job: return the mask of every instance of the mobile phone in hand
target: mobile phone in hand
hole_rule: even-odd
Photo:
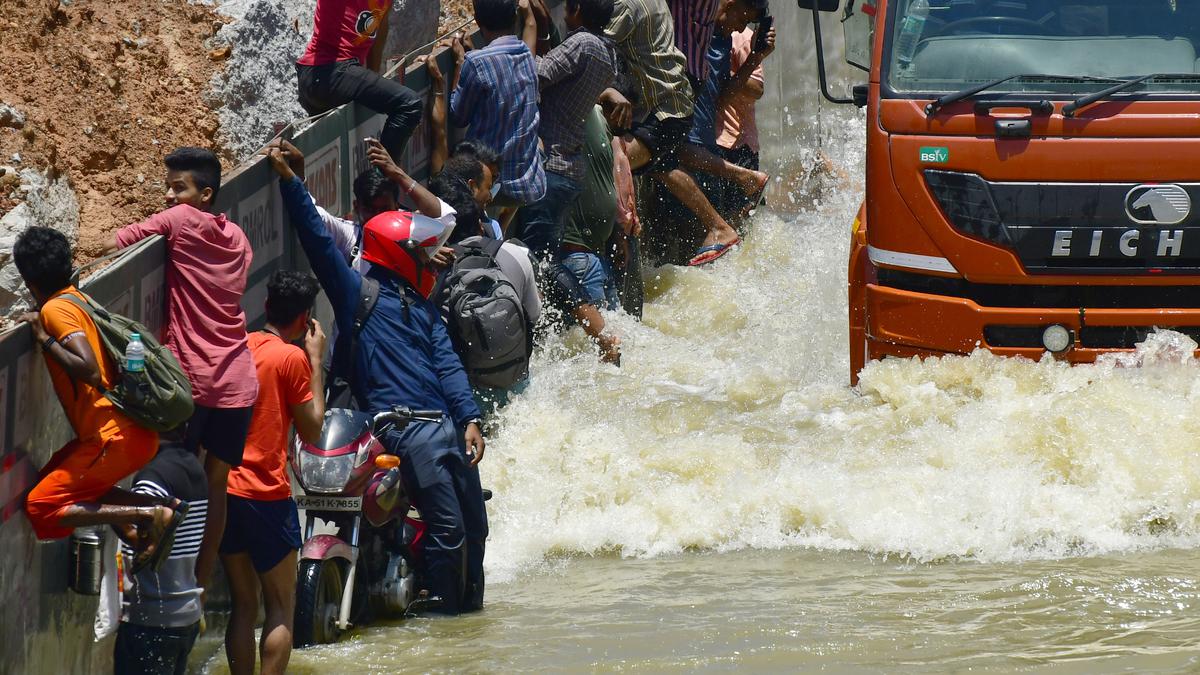
[[[773,17],[768,15],[760,18],[757,24],[754,40],[753,49],[754,53],[761,53],[767,49],[767,37],[773,25]]]

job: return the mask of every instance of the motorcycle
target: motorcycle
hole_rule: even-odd
[[[293,642],[297,646],[335,642],[346,629],[377,614],[400,616],[437,604],[438,599],[421,595],[422,543],[426,530],[424,523],[410,514],[410,503],[401,481],[400,458],[387,452],[379,439],[392,430],[402,430],[412,421],[439,423],[443,417],[442,411],[395,408],[375,414],[340,408],[327,411],[320,441],[310,445],[297,437],[291,460],[293,473],[306,494],[296,497],[297,506],[305,511],[304,540],[299,558]]]

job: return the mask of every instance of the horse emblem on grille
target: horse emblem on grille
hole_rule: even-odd
[[[1126,213],[1133,222],[1140,224],[1174,225],[1183,222],[1191,213],[1191,199],[1187,191],[1182,186],[1167,184],[1139,185],[1130,190],[1125,199]]]

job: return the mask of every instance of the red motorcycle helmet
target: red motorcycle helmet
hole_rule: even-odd
[[[449,236],[452,229],[429,217],[405,211],[387,211],[374,216],[363,227],[363,260],[391,271],[407,281],[424,297],[429,298],[436,281],[436,274],[428,265],[427,261],[431,259]]]

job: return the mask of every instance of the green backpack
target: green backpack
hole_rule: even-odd
[[[192,417],[194,406],[189,380],[175,356],[138,322],[102,308],[86,295],[84,301],[70,293],[60,296],[72,302],[86,312],[95,324],[104,346],[113,362],[120,366],[121,374],[120,380],[113,388],[101,391],[119,410],[141,426],[156,432],[171,431]],[[125,350],[133,333],[139,334],[145,353],[145,371],[130,373],[125,371]]]

